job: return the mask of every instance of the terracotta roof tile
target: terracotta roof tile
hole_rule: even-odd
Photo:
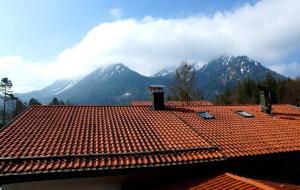
[[[154,111],[148,106],[37,106],[31,107],[8,126],[0,132],[0,175],[10,175],[16,173],[33,173],[37,171],[42,172],[77,169],[115,169],[127,167],[134,167],[163,166],[173,164],[186,164],[218,160],[232,157],[249,156],[291,151],[299,151],[300,139],[300,112],[298,108],[287,105],[273,105],[274,117],[261,112],[257,105],[237,106],[216,106],[212,105],[206,106],[201,105],[184,107],[176,106],[163,111]],[[197,115],[197,111],[209,111],[216,119],[206,120]],[[253,114],[254,118],[245,118],[235,113],[239,109]]]
[[[224,190],[240,189],[247,190],[293,190],[300,189],[300,186],[290,184],[275,182],[265,180],[261,180],[250,178],[248,178],[236,175],[229,173],[225,173],[208,179],[206,180],[200,180],[184,186],[181,186],[177,184],[177,186],[180,186],[180,189],[199,190],[204,190],[202,189],[211,190],[221,189]],[[173,187],[174,189],[178,187]]]
[[[57,170],[66,167],[67,169],[78,168],[110,167],[113,168],[156,165],[193,163],[209,159],[220,159],[223,157],[218,148],[213,146],[194,131],[189,128],[170,111],[152,111],[149,107],[77,106],[35,106],[30,108],[7,127],[1,131],[0,160],[5,163],[4,167],[11,162],[15,163],[19,167],[1,169],[1,174],[12,173],[32,172],[38,169],[42,171]]]
[[[206,140],[218,146],[223,150],[222,152],[228,157],[244,156],[289,151],[300,151],[300,109],[287,105],[273,105],[273,116],[261,112],[259,106],[255,105],[248,105],[246,106],[193,106],[185,108],[197,112],[202,111],[206,111],[215,116],[215,119],[209,120],[202,119],[192,112],[188,113],[180,112],[173,112],[180,118],[191,126]],[[250,113],[255,116],[252,118],[244,118],[234,112],[240,110],[242,110]],[[281,117],[283,115],[294,118],[292,120]]]
[[[194,106],[212,105],[214,105],[209,101],[202,100],[200,101],[190,101],[189,103],[190,107],[191,105]],[[131,104],[133,106],[151,106],[151,101],[132,101]],[[185,106],[185,103],[180,101],[166,101],[165,104],[167,106]]]

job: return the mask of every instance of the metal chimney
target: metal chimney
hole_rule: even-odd
[[[164,100],[164,89],[163,91],[164,86],[162,85],[150,85],[149,88],[151,96],[152,109],[155,110],[163,110],[165,109]]]

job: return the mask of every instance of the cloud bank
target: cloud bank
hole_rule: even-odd
[[[0,57],[0,76],[8,76],[15,84],[15,91],[27,91],[43,87],[54,80],[66,78],[72,78],[86,74],[103,65],[121,62],[133,69],[143,74],[148,75],[167,67],[175,67],[182,59],[198,63],[200,66],[211,59],[224,54],[235,55],[246,55],[261,62],[266,66],[288,76],[300,75],[298,59],[291,63],[285,63],[284,59],[300,49],[300,0],[264,0],[253,5],[247,4],[234,10],[225,12],[217,12],[213,15],[196,15],[184,18],[168,19],[147,16],[142,19],[130,19],[116,20],[112,22],[102,23],[92,29],[73,47],[66,49],[59,54],[56,59],[51,61],[25,60],[17,56]],[[111,10],[111,14],[115,16],[121,15],[119,13]]]

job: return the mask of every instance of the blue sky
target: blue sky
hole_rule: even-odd
[[[117,62],[121,62],[140,73],[148,75],[166,67],[175,67],[184,57],[192,62],[196,62],[201,66],[211,59],[222,54],[239,55],[243,54],[262,62],[266,66],[288,76],[294,77],[300,75],[299,56],[300,44],[300,21],[297,9],[300,3],[298,0],[288,0],[284,1],[276,0],[254,1],[239,0],[235,1],[223,0],[174,0],[170,1],[146,0],[133,1],[71,0],[0,0],[0,65],[2,69],[0,76],[9,76],[15,84],[15,91],[23,92],[41,88],[56,80],[66,78],[74,78],[82,76],[103,65]],[[61,72],[57,72],[57,68],[62,68]]]
[[[0,44],[0,56],[13,55],[19,55],[25,58],[32,59],[54,59],[58,53],[66,48],[71,47],[81,40],[84,35],[92,28],[102,22],[109,22],[114,19],[110,13],[110,9],[117,8],[122,10],[122,18],[142,18],[146,16],[169,18],[176,18],[199,14],[212,14],[217,11],[233,9],[247,3],[254,3],[243,0],[234,1],[224,0],[190,0],[186,1],[178,0],[167,1],[155,0],[143,0],[135,1],[131,0],[127,1],[122,0],[118,1],[100,0],[8,0],[2,0],[0,8],[1,17],[0,18],[1,27]]]

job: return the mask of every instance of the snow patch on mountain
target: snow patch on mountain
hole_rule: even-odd
[[[169,74],[175,72],[176,68],[168,67],[170,68],[165,68],[162,70],[154,74],[152,77],[164,77]]]
[[[244,70],[242,67],[240,70],[243,75]]]
[[[126,71],[127,70],[126,66],[122,65],[124,64],[119,63],[119,64],[110,65],[101,67],[100,69],[99,67],[99,71],[98,75],[95,76],[96,79],[100,79],[103,80],[108,79],[108,78],[113,76],[113,75],[122,73]]]
[[[227,66],[231,61],[234,57],[232,56],[222,56],[221,60],[222,58],[222,65],[226,65]]]
[[[126,97],[127,97],[131,95],[131,93],[130,92],[126,92],[121,96]]]
[[[70,83],[65,86],[61,88],[59,88],[56,90],[57,91],[52,94],[57,95],[61,93],[74,86],[82,79],[80,78],[75,78],[77,79],[73,79]]]

